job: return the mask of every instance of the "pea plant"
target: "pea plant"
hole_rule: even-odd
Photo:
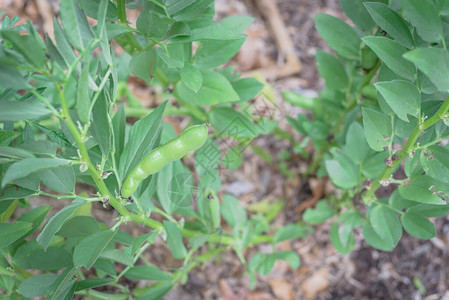
[[[429,218],[441,217],[449,212],[448,198],[449,166],[448,132],[449,86],[448,75],[449,55],[447,47],[449,5],[447,1],[415,0],[389,1],[359,1],[340,0],[342,8],[355,27],[334,16],[320,13],[314,17],[317,30],[335,53],[318,51],[316,55],[317,66],[324,83],[324,88],[316,99],[307,98],[290,91],[284,92],[284,98],[291,103],[310,111],[288,119],[292,127],[306,137],[296,151],[301,154],[309,140],[315,149],[315,155],[306,175],[328,176],[339,192],[319,202],[316,208],[305,211],[304,220],[311,224],[318,224],[337,214],[330,230],[330,239],[338,252],[347,253],[354,249],[354,231],[360,227],[366,243],[377,249],[391,251],[398,243],[404,231],[419,239],[429,239],[436,236],[434,224]]]
[[[270,223],[282,207],[265,209],[250,215],[234,196],[222,193],[219,172],[225,159],[234,158],[233,169],[241,163],[241,150],[259,135],[276,129],[276,123],[272,119],[251,115],[249,101],[261,91],[263,84],[253,78],[241,78],[231,68],[219,68],[238,51],[245,39],[244,30],[252,21],[246,16],[233,16],[218,22],[214,21],[214,0],[150,0],[146,1],[66,0],[60,3],[60,20],[54,19],[54,39],[46,35],[44,41],[30,22],[16,27],[18,18],[3,18],[0,33],[0,154],[1,185],[0,206],[0,291],[12,300],[44,296],[48,299],[71,299],[74,295],[98,299],[160,299],[175,286],[186,282],[190,270],[231,250],[238,256],[254,285],[258,274],[268,274],[277,259],[285,260],[295,269],[301,263],[293,251],[276,251],[274,244],[303,235],[303,228],[298,225],[272,229]],[[127,80],[131,73],[150,84],[164,102],[154,108],[143,108],[128,89]],[[177,260],[177,268],[151,263],[151,251],[157,238],[169,250],[168,254]],[[183,116],[189,125],[179,135],[170,123],[162,122],[164,114]],[[259,243],[273,244],[272,253],[244,252],[247,248]],[[134,9],[141,9],[134,29],[127,20],[126,13]],[[237,142],[231,149],[220,150],[218,140],[225,137]],[[92,216],[93,209],[104,209],[111,217],[107,220],[99,220]],[[138,236],[127,233],[126,228],[134,223],[139,230]],[[114,49],[120,47],[126,51],[117,58]]]

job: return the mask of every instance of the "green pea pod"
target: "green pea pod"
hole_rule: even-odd
[[[366,70],[370,70],[376,65],[378,58],[376,54],[369,48],[367,47],[365,47],[361,49],[361,55],[362,57],[361,62],[362,68]]]
[[[205,192],[206,197],[208,201],[208,205],[211,222],[213,228],[219,228],[220,226],[221,219],[220,218],[220,203],[218,198],[213,190],[209,189],[208,188]]]
[[[135,192],[142,181],[149,176],[158,172],[165,166],[172,161],[179,160],[189,152],[199,148],[204,144],[207,139],[208,132],[206,124],[189,127],[180,136],[153,150],[132,170],[122,183],[121,192],[121,197],[128,198]]]
[[[316,100],[317,102],[316,98],[311,98],[304,96],[292,91],[284,91],[286,92],[282,92],[282,96],[286,101],[295,106],[301,107],[307,109],[313,109],[315,106]]]

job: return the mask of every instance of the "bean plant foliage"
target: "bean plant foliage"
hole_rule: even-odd
[[[334,52],[318,51],[316,55],[317,66],[325,86],[316,99],[307,98],[293,92],[284,92],[284,98],[292,103],[311,111],[289,119],[291,126],[311,141],[316,151],[309,173],[319,176],[327,175],[340,193],[319,202],[316,208],[305,210],[304,219],[308,224],[318,224],[336,215],[330,231],[330,238],[337,251],[347,253],[354,249],[355,241],[354,232],[362,232],[366,242],[373,247],[385,251],[394,250],[404,232],[421,239],[430,239],[436,236],[433,218],[445,216],[449,211],[449,148],[447,142],[449,138],[448,122],[449,97],[449,54],[447,48],[449,25],[449,6],[447,1],[420,0],[382,1],[340,0],[343,10],[355,26],[351,26],[342,20],[331,15],[319,13],[314,18],[317,30]],[[305,142],[296,149],[300,154],[304,149]]]
[[[286,260],[294,269],[299,266],[299,257],[292,251],[280,251],[244,255],[244,249],[258,243],[278,243],[304,234],[299,224],[275,229],[269,224],[281,209],[280,205],[266,206],[250,214],[234,196],[220,192],[221,183],[218,171],[224,167],[236,170],[242,161],[241,151],[256,137],[274,130],[277,123],[268,117],[254,116],[249,101],[262,91],[265,85],[254,78],[242,78],[230,68],[220,67],[238,52],[245,39],[243,32],[253,20],[249,17],[236,15],[215,22],[214,0],[116,0],[65,0],[60,2],[60,19],[54,19],[54,32],[42,39],[30,21],[17,27],[18,18],[3,17],[0,33],[0,158],[1,187],[0,210],[0,288],[10,300],[44,296],[48,299],[72,299],[74,294],[102,299],[160,299],[172,288],[187,281],[189,271],[231,249],[240,258],[253,284],[258,274],[268,274],[276,260]],[[184,116],[190,125],[209,124],[209,140],[195,153],[187,154],[190,168],[174,157],[188,148],[189,140],[179,139],[181,149],[166,147],[160,151],[166,165],[158,172],[143,180],[130,198],[121,197],[122,184],[130,172],[153,150],[179,135],[171,124],[161,121],[164,115]],[[153,86],[160,99],[169,99],[155,108],[144,108],[128,89],[127,80],[131,73]],[[170,254],[179,261],[176,268],[156,265],[141,256],[150,251],[156,239],[162,239]],[[111,215],[109,226],[91,215],[93,202],[100,202]],[[140,9],[135,28],[127,21],[126,12],[135,9]],[[125,225],[134,222],[141,232],[136,237],[124,232]],[[224,150],[218,147],[218,138],[229,138],[233,143]],[[54,198],[46,205],[35,205],[36,196]],[[131,288],[130,281],[145,281],[139,287]],[[114,50],[120,46],[126,53],[117,57]],[[59,209],[49,213],[53,205]]]

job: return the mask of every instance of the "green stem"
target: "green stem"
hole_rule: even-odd
[[[449,96],[443,103],[436,113],[429,119],[423,123],[419,123],[412,133],[402,149],[397,156],[398,157],[391,166],[387,166],[382,173],[372,184],[366,192],[363,198],[366,203],[369,203],[375,200],[375,193],[380,186],[382,182],[388,181],[390,177],[393,173],[400,165],[403,160],[407,157],[414,148],[416,143],[422,132],[423,132],[436,123],[440,120],[444,118],[449,109]]]
[[[128,25],[127,19],[126,12],[125,0],[117,0],[117,16],[119,20],[120,23],[124,25]]]
[[[417,147],[420,149],[425,149],[430,146],[434,145],[442,141],[449,139],[449,135],[447,136],[445,136],[437,138],[431,142],[428,143],[424,145]]]
[[[360,90],[364,87],[370,84],[371,81],[376,74],[381,65],[381,61],[379,59],[378,61],[373,69],[371,69],[367,75],[365,77],[361,85]]]
[[[48,100],[35,90],[34,89],[30,89],[29,92],[31,93],[42,102],[44,103],[47,108],[51,110],[53,115],[59,118],[63,118],[62,117],[58,111],[53,107]]]

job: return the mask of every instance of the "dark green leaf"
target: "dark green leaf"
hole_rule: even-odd
[[[85,238],[75,247],[73,255],[73,260],[75,267],[84,267],[89,270],[104,250],[105,248],[113,238],[116,232],[111,230],[104,230],[92,234]]]
[[[143,266],[136,266],[131,268],[126,272],[124,276],[128,279],[131,280],[142,280],[163,281],[169,281],[172,279],[170,275],[162,271],[158,268],[154,266],[145,266],[141,265]]]
[[[347,75],[342,63],[338,59],[332,55],[326,52],[319,50],[316,54],[316,60],[318,69],[321,76],[325,81],[326,86],[330,89],[334,89],[341,90],[347,88],[349,83]]]
[[[220,73],[208,70],[202,70],[201,72],[203,80],[202,86],[196,93],[183,82],[181,80],[176,86],[176,92],[182,100],[198,105],[205,105],[203,106],[213,105],[226,102],[232,102],[240,100],[239,95],[235,91],[229,81],[222,75]]]
[[[9,223],[0,223],[0,249],[6,247],[10,245],[20,238],[25,234],[31,230],[33,226],[33,223],[21,221],[15,221],[17,222]]]
[[[411,235],[421,239],[429,239],[434,238],[436,234],[434,224],[426,218],[419,215],[408,212],[401,216],[401,221],[405,231]]]
[[[376,151],[383,151],[383,148],[389,144],[392,137],[392,131],[391,118],[388,116],[379,112],[366,108],[362,108],[363,121],[365,136],[368,143],[371,148]]]
[[[373,2],[368,2],[370,3],[365,3],[365,5],[375,22],[384,30],[398,42],[403,46],[410,49],[413,48],[414,44],[413,36],[412,35],[407,24],[401,16],[385,4],[381,3]]]
[[[416,117],[419,115],[421,106],[421,97],[420,93],[416,87],[408,81],[400,80],[395,80],[387,82],[379,82],[374,84],[376,88],[384,98],[388,104],[398,117],[403,120],[407,122],[409,121],[407,115],[409,114]]]
[[[120,178],[125,178],[129,171],[133,169],[152,149],[156,147],[155,143],[161,131],[161,122],[164,110],[167,102],[160,105],[150,114],[144,118],[136,122],[130,129],[129,134],[128,142],[126,145],[120,158],[119,171]]]
[[[11,165],[6,172],[2,180],[2,185],[3,187],[8,183],[27,176],[35,172],[62,167],[69,166],[73,163],[71,161],[62,159],[54,158],[27,158],[22,160]]]
[[[24,280],[20,285],[18,290],[23,296],[28,297],[37,297],[42,296],[47,294],[51,287],[58,277],[58,274],[48,273],[50,274],[41,274],[33,276]]]
[[[402,235],[402,227],[400,222],[398,218],[398,214],[394,211],[384,206],[378,205],[371,210],[370,217],[370,221],[371,225],[374,230],[382,239],[386,241],[388,245],[392,245],[396,246],[398,242]]]
[[[17,101],[0,101],[0,121],[14,121],[31,120],[40,118],[51,115],[51,111],[49,110],[43,105],[35,103],[29,103]],[[1,66],[0,68],[0,74],[1,72]]]
[[[322,223],[333,216],[335,213],[332,207],[327,204],[326,200],[320,200],[314,209],[310,208],[307,208],[304,213],[303,216],[304,221],[310,224],[314,225]]]
[[[174,258],[180,259],[184,258],[187,254],[187,251],[183,243],[182,237],[182,233],[178,226],[172,222],[164,221],[163,223],[165,229],[167,233],[167,243],[170,250]]]
[[[420,48],[411,51],[405,54],[404,57],[415,64],[419,70],[423,72],[437,88],[440,91],[446,92],[449,88],[449,54],[446,50],[438,48]]]
[[[362,39],[376,54],[391,70],[401,77],[411,81],[415,80],[417,76],[416,69],[414,65],[403,58],[403,55],[408,51],[402,45],[397,42],[386,37],[370,36]]]
[[[47,249],[51,241],[55,234],[59,231],[62,226],[72,215],[76,210],[78,208],[84,204],[84,200],[80,199],[76,199],[71,205],[65,207],[61,210],[56,213],[53,217],[51,217],[37,238],[37,242],[45,249]]]
[[[422,39],[429,42],[436,42],[440,41],[443,37],[443,27],[437,10],[434,3],[430,0],[402,0],[401,4],[405,17],[409,20],[412,25],[416,27],[417,32]]]
[[[353,60],[357,60],[359,57],[359,49],[361,41],[354,29],[343,21],[335,17],[329,15],[327,14],[319,13],[315,15],[314,19],[316,23],[316,27],[321,36],[328,42],[328,44],[336,53],[345,58]]]

